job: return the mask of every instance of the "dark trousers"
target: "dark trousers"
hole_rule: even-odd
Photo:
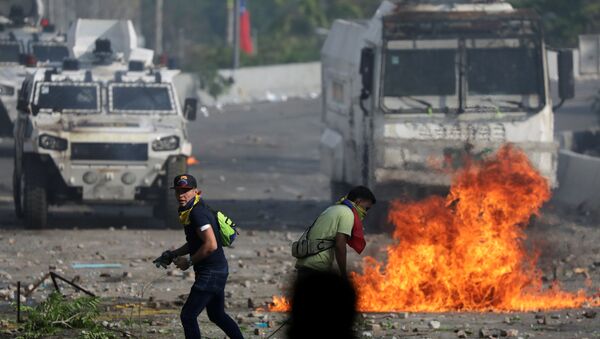
[[[206,308],[209,320],[217,325],[230,338],[238,339],[243,337],[241,332],[234,320],[225,313],[224,306],[224,286],[227,274],[224,275],[220,272],[202,272],[197,274],[196,281],[181,311],[180,318],[183,326],[186,339],[197,339],[201,338],[200,330],[197,319],[201,312]]]

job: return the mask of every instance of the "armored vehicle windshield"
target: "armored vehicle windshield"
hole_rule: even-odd
[[[122,113],[145,114],[153,113],[166,114],[176,114],[175,106],[173,100],[173,94],[170,86],[165,84],[148,84],[113,83],[109,85],[109,111],[112,113]]]
[[[15,41],[4,41],[0,43],[0,63],[19,63],[20,48],[20,44]]]
[[[32,45],[32,50],[33,54],[39,62],[62,62],[64,59],[69,57],[69,52],[67,46],[60,44],[45,44],[37,43]]]
[[[100,93],[100,88],[99,84],[82,82],[53,82],[51,83],[43,82],[38,85],[38,89],[36,93],[36,97],[34,101],[41,112],[85,113],[96,113],[100,111],[99,99]]]

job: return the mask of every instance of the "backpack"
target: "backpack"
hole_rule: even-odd
[[[308,257],[319,253],[329,249],[335,246],[335,241],[330,239],[307,239],[310,231],[316,222],[316,218],[315,220],[302,234],[298,240],[292,243],[291,248],[292,256],[299,259]]]
[[[229,247],[234,242],[236,238],[239,233],[236,223],[232,219],[227,216],[220,210],[215,210],[208,206],[207,206],[213,214],[219,225],[222,246]]]

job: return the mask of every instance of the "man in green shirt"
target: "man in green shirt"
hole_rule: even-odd
[[[364,238],[362,238],[362,220],[368,211],[376,201],[374,194],[366,187],[362,186],[358,186],[351,189],[347,196],[341,199],[339,203],[328,207],[315,221],[307,236],[310,241],[324,239],[328,240],[331,244],[329,248],[318,253],[302,258],[298,258],[295,266],[299,275],[307,274],[313,271],[329,271],[333,269],[333,261],[335,257],[340,273],[345,277],[347,273],[346,266],[346,245],[351,237],[360,236],[363,243],[360,249],[354,248],[360,253],[364,247]]]

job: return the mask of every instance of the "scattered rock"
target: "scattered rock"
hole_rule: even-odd
[[[12,280],[12,276],[8,273],[5,271],[0,271],[0,280],[5,280],[9,281]]]
[[[84,245],[80,243],[80,244],[77,245],[77,248],[82,249],[85,247]]]
[[[373,334],[371,332],[367,331],[363,331],[362,333],[362,337],[372,338],[373,336]]]
[[[123,273],[122,277],[128,279],[132,278],[133,276],[131,272],[126,272],[128,271],[124,272]]]
[[[467,338],[467,335],[465,331],[464,330],[460,330],[456,332],[457,337],[460,338]]]
[[[161,306],[160,302],[156,301],[150,301],[152,302],[148,302],[147,306],[150,308],[157,309],[159,309]]]
[[[259,335],[260,337],[261,333],[261,330],[257,328],[255,328],[254,331],[254,335]]]
[[[110,273],[105,272],[101,272],[103,273],[100,273],[100,277],[106,278],[110,278],[111,277]]]
[[[402,313],[398,313],[397,316],[400,319],[407,319],[409,316],[410,315],[406,312],[400,312]]]
[[[439,329],[441,325],[441,323],[439,321],[433,320],[428,323],[428,326],[433,329]]]
[[[167,275],[170,276],[180,277],[184,275],[183,274],[182,271],[178,270],[169,270],[168,272],[167,270]]]
[[[247,301],[247,307],[250,309],[255,309],[256,307],[254,300],[252,298],[248,298]]]
[[[188,270],[183,273],[183,277],[184,279],[192,281],[195,280],[195,274],[193,270]]]
[[[596,317],[597,313],[596,311],[592,310],[587,310],[583,312],[583,316],[589,319],[592,319]]]
[[[246,318],[241,314],[238,314],[236,317],[236,321],[238,324],[242,324],[246,322]]]
[[[485,328],[481,328],[479,331],[479,337],[482,338],[487,338],[491,336],[492,334],[492,333],[489,329]]]
[[[505,337],[517,337],[519,333],[518,330],[514,329],[510,329],[506,330],[500,330],[500,336]]]

